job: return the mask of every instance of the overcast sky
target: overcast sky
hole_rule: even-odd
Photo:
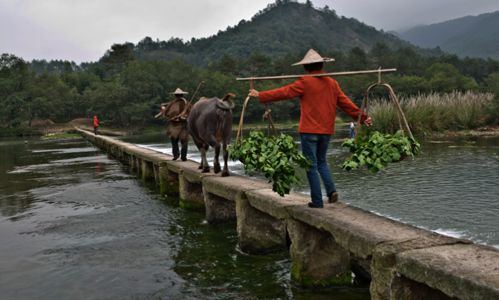
[[[179,37],[186,40],[214,35],[219,31],[235,25],[242,19],[248,20],[256,13],[275,0],[106,0],[0,0],[0,53],[12,53],[27,60],[36,59],[63,59],[77,62],[98,60],[113,43],[131,42],[136,43],[147,35],[154,39],[167,40],[171,37]],[[499,0],[311,0],[315,7],[323,7],[327,5],[340,15],[355,18],[367,24],[386,31],[402,29],[416,25],[436,23],[454,18],[499,10]]]

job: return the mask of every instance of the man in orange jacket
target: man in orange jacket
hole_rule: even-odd
[[[261,103],[290,99],[300,97],[300,115],[299,130],[303,154],[312,162],[311,167],[307,172],[307,176],[311,190],[311,202],[307,205],[314,208],[323,208],[323,203],[319,175],[323,182],[329,203],[337,202],[338,196],[326,159],[326,155],[330,138],[335,129],[336,109],[338,107],[355,120],[361,115],[361,121],[369,127],[373,120],[364,113],[344,94],[336,80],[327,76],[322,77],[304,76],[292,83],[283,87],[266,91],[259,91],[251,89],[248,96],[257,97]],[[308,74],[319,74],[324,73],[323,68],[325,62],[335,61],[333,59],[320,56],[315,50],[310,49],[302,60],[292,65],[303,65]]]

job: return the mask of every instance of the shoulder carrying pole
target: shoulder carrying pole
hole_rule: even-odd
[[[270,76],[258,77],[236,78],[236,80],[241,81],[269,80],[274,80],[291,79],[303,77],[313,77],[336,76],[358,75],[369,74],[377,74],[391,72],[396,72],[397,68],[385,69],[378,68],[380,69],[372,70],[349,71],[341,72],[326,73],[312,74],[290,75]]]

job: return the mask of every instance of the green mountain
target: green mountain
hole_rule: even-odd
[[[499,59],[499,11],[483,14],[476,16],[469,16],[431,25],[416,27],[406,31],[399,33],[402,38],[418,46],[429,48],[439,47],[444,51],[462,56]]]
[[[224,31],[220,31],[215,35],[208,38],[196,39],[186,42],[172,37],[169,41],[154,41],[148,37],[139,42],[134,48],[134,53],[139,58],[148,60],[153,59],[171,59],[181,57],[185,58],[196,63],[205,64],[211,61],[219,59],[225,55],[237,58],[245,58],[255,53],[262,54],[273,58],[291,54],[297,56],[301,55],[310,48],[314,48],[324,55],[349,50],[356,47],[366,51],[371,49],[376,43],[383,43],[393,49],[411,46],[392,34],[385,33],[352,18],[341,17],[337,15],[335,11],[327,7],[318,9],[313,7],[311,2],[299,3],[288,0],[278,0],[258,13],[249,21],[242,20],[235,27],[229,27]]]

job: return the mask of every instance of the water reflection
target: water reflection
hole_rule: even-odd
[[[173,205],[177,199],[163,198],[151,187],[139,181],[121,165],[81,139],[64,141],[0,141],[0,254],[0,293],[4,299],[87,299],[91,298],[168,299],[369,299],[367,288],[322,290],[305,290],[294,287],[289,280],[290,261],[286,251],[263,256],[246,255],[237,250],[237,235],[234,224],[206,225],[202,214],[182,210]],[[467,237],[486,244],[499,245],[498,224],[499,141],[495,139],[480,139],[471,143],[463,141],[446,141],[424,145],[423,153],[415,159],[393,164],[379,174],[373,175],[363,171],[345,172],[337,167],[348,153],[335,141],[330,149],[329,157],[342,200],[393,218],[444,233]],[[168,152],[169,146],[163,135],[134,137],[136,143]],[[235,162],[230,164],[233,172],[243,173],[241,165]],[[189,158],[200,159],[194,147],[190,147]],[[305,184],[297,188],[303,192],[308,192]]]
[[[369,299],[367,288],[317,291],[299,289],[292,286],[289,279],[289,258],[286,251],[264,256],[245,255],[237,250],[237,235],[234,224],[211,226],[204,223],[204,215],[183,210],[173,205],[179,199],[163,198],[149,185],[138,180],[121,165],[79,138],[72,141],[37,141],[0,143],[0,150],[4,155],[0,167],[0,260],[0,298],[11,299],[250,299],[272,298],[287,299]]]
[[[82,139],[74,141],[52,141],[48,142],[32,140],[27,143],[5,142],[0,147],[2,154],[0,193],[0,268],[0,287],[1,299],[97,299],[121,298],[147,299],[154,298],[156,294],[166,298],[179,297],[183,280],[172,269],[174,252],[170,247],[179,237],[169,235],[165,229],[176,220],[175,214],[164,206],[157,194],[151,194],[148,189],[140,186],[135,178],[124,171],[121,165],[107,157]]]
[[[178,223],[170,228],[171,232],[180,233],[183,238],[178,245],[179,251],[175,258],[176,264],[174,270],[186,280],[184,294],[205,299],[325,299],[351,300],[356,299],[370,299],[368,287],[325,289],[300,289],[292,285],[289,272],[291,265],[288,253],[284,251],[265,255],[247,255],[237,250],[237,235],[235,231],[236,224],[229,224],[209,225],[203,222],[203,214],[195,218],[180,218]]]

